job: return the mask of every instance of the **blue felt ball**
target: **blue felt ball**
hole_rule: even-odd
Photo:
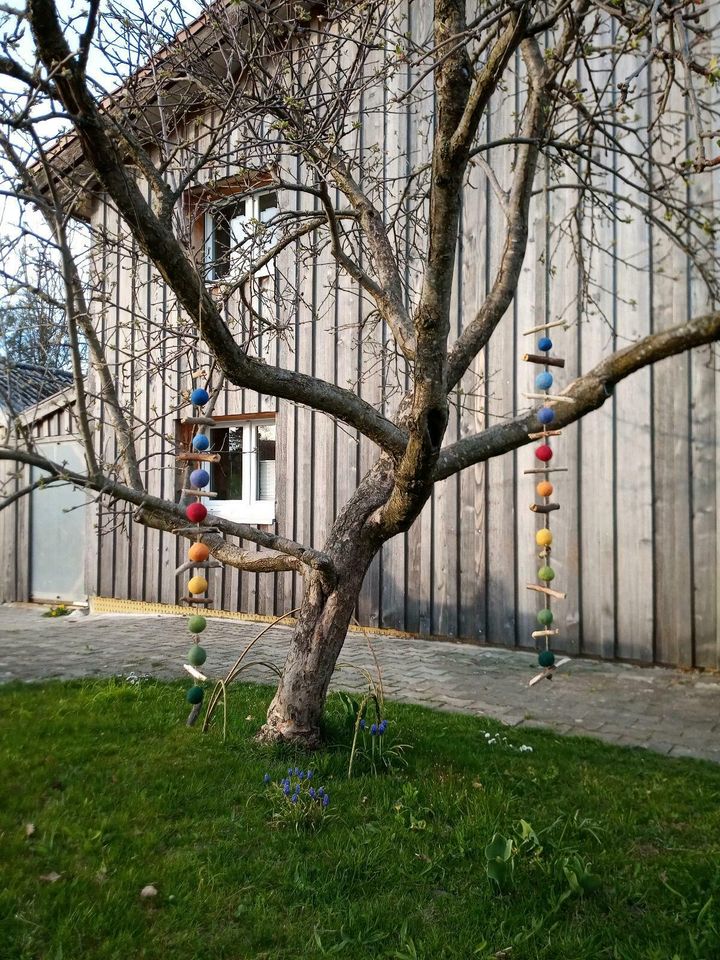
[[[195,388],[190,395],[191,403],[196,406],[204,406],[209,400],[209,394],[204,388]]]
[[[541,390],[545,390],[550,388],[553,383],[553,376],[548,372],[541,372],[536,378],[536,387]]]
[[[542,337],[538,343],[538,349],[545,352],[551,350],[553,345],[551,340],[547,337]]]
[[[204,451],[208,449],[210,445],[210,440],[205,434],[199,434],[194,436],[192,441],[192,445],[194,449],[200,451]]]
[[[538,412],[538,417],[539,421],[543,424],[548,424],[552,422],[555,418],[555,414],[553,409],[549,407],[542,407]]]
[[[209,473],[203,469],[196,469],[190,473],[190,481],[193,487],[199,489],[207,486],[210,481]]]

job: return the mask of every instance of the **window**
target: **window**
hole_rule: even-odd
[[[232,282],[245,272],[273,246],[277,239],[273,226],[268,226],[278,213],[278,198],[276,192],[272,191],[239,198],[231,197],[220,200],[205,215],[205,262],[208,280]],[[261,267],[255,274],[256,278],[273,275],[274,268],[271,262]]]
[[[238,522],[265,524],[275,522],[275,488],[276,424],[274,419],[226,421],[210,429],[211,451],[220,457],[219,462],[203,464],[210,473],[210,489],[217,494],[217,498],[204,501],[210,513]]]

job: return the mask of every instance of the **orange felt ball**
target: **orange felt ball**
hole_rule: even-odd
[[[547,497],[551,496],[554,490],[553,484],[548,481],[542,481],[537,484],[536,490],[539,496],[543,497]]]
[[[191,545],[188,554],[190,560],[196,562],[203,562],[208,560],[210,553],[209,548],[204,544],[200,542],[196,542]]]
[[[204,577],[196,576],[190,579],[188,583],[188,592],[193,595],[204,593],[207,589],[208,583]]]

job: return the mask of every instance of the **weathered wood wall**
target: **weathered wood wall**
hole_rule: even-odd
[[[556,612],[562,632],[556,647],[574,653],[703,667],[720,666],[718,626],[720,537],[718,530],[718,376],[709,350],[702,349],[647,369],[622,384],[601,410],[563,432],[555,461],[571,468],[555,482],[561,511],[553,517],[556,582],[569,596]],[[568,238],[559,228],[574,201],[570,190],[553,189],[548,169],[539,170],[527,255],[516,300],[457,393],[447,441],[485,428],[526,408],[536,370],[519,359],[531,344],[522,331],[542,320],[566,319],[569,329],[553,331],[557,350],[568,362],[556,380],[561,386],[629,340],[678,323],[709,306],[695,275],[665,233],[636,213],[628,223],[598,220],[592,266],[597,305],[590,313],[578,310],[579,271]],[[534,535],[540,519],[528,510],[533,482],[522,471],[534,465],[530,446],[440,483],[411,531],[388,544],[370,568],[358,605],[358,620],[371,626],[468,639],[479,643],[530,646],[537,600],[524,586],[535,579]],[[100,271],[110,304],[99,315],[104,342],[114,345],[111,360],[141,423],[153,423],[140,445],[145,477],[151,492],[168,495],[174,483],[173,437],[180,393],[190,386],[187,363],[175,359],[182,335],[157,337],[148,318],[174,318],[173,299],[129,240],[124,248],[105,247]],[[366,398],[390,408],[396,401],[391,387],[404,384],[405,371],[390,352],[378,363],[390,331],[367,325],[368,304],[321,250],[308,267],[288,258],[282,266],[301,295],[286,315],[289,336],[270,345],[269,359],[355,389]],[[332,520],[376,455],[371,442],[319,413],[234,388],[223,391],[217,414],[278,410],[277,529],[288,536],[320,548]],[[174,603],[182,591],[173,574],[182,550],[172,537],[133,525],[127,513],[101,507],[88,556],[88,589],[93,594]],[[389,185],[373,197],[389,207],[401,188],[393,179],[426,158],[434,121],[431,87],[425,80],[426,98],[398,106],[386,85],[364,95],[362,127],[350,137],[360,165],[382,163]],[[503,214],[487,177],[477,165],[471,171],[457,259],[454,332],[472,315],[490,286],[503,244]],[[298,605],[302,584],[295,575],[261,576],[228,570],[213,574],[212,593],[225,609],[277,615]],[[519,58],[508,90],[491,105],[482,135],[491,142],[512,126],[524,93]],[[639,198],[622,165],[613,161],[607,187],[632,199]],[[429,36],[430,4],[413,4],[409,27],[416,38]],[[494,151],[487,155],[502,186],[510,184],[512,155]],[[119,228],[110,206],[98,205],[94,222],[112,234]],[[415,254],[404,249],[409,283],[415,275]],[[409,68],[395,79],[400,90],[416,79]],[[284,196],[286,206],[313,204],[313,198]],[[114,454],[112,432],[103,425],[103,441]],[[302,181],[310,176],[298,163],[291,172]],[[701,200],[714,203],[709,177]],[[652,96],[640,108],[653,110]]]
[[[0,512],[0,602],[25,602],[31,600],[31,496],[21,497]],[[72,404],[65,404],[33,420],[33,410],[28,411],[30,423],[29,430],[34,440],[71,437],[76,431]],[[8,460],[0,460],[0,488],[3,498],[17,493],[29,486],[31,468]],[[52,400],[44,403],[40,409],[52,407]],[[62,525],[62,518],[58,516],[58,524]],[[7,440],[12,443],[11,434]]]

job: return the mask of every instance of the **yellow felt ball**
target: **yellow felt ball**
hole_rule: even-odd
[[[189,593],[194,595],[204,593],[208,587],[208,582],[204,577],[194,576],[188,581],[188,589]]]
[[[540,546],[545,547],[551,544],[553,539],[551,531],[547,528],[543,528],[536,533],[536,543]]]

